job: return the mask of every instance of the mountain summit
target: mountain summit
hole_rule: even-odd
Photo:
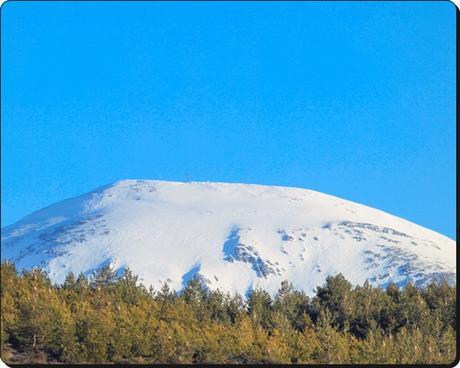
[[[143,180],[123,180],[77,197],[60,202],[33,213],[15,224],[2,229],[2,258],[14,261],[19,269],[39,266],[48,271],[53,282],[62,283],[68,272],[88,274],[109,263],[118,270],[128,267],[139,276],[144,284],[158,289],[165,281],[178,291],[192,278],[197,277],[208,286],[242,294],[258,286],[272,292],[278,289],[282,280],[289,280],[297,288],[311,294],[315,287],[324,283],[326,277],[340,272],[353,283],[361,284],[366,280],[376,286],[384,286],[391,282],[403,285],[412,280],[417,285],[424,285],[441,276],[454,283],[456,271],[456,243],[447,237],[387,213],[332,196],[309,190],[296,188],[241,184],[197,182],[186,183]]]

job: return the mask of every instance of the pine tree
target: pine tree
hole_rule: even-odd
[[[113,269],[110,264],[108,264],[102,267],[96,272],[92,281],[92,287],[96,289],[100,289],[104,287],[107,287],[115,282],[117,278],[116,272]]]
[[[317,288],[316,299],[319,303],[321,307],[325,308],[330,311],[333,325],[343,329],[346,320],[350,317],[352,311],[351,290],[352,285],[345,278],[341,273],[336,276],[327,276],[325,286]]]
[[[1,267],[1,346],[2,358],[12,362],[73,363],[296,363],[400,364],[413,363],[450,364],[456,357],[455,307],[456,297],[455,287],[441,282],[419,289],[410,284],[401,290],[391,283],[385,291],[367,284],[353,288],[341,275],[327,279],[326,284],[318,289],[318,294],[311,300],[284,281],[272,301],[269,293],[257,287],[249,296],[246,303],[241,296],[209,290],[197,280],[191,283],[178,295],[165,284],[159,292],[145,289],[128,269],[119,278],[110,270],[106,270],[90,281],[81,273],[77,278],[70,273],[62,285],[52,285],[46,273],[37,269],[18,274],[13,264],[3,263]]]
[[[283,281],[280,288],[275,296],[273,304],[273,310],[282,313],[288,320],[293,327],[299,330],[303,327],[302,320],[302,315],[307,312],[309,303],[309,298],[302,292],[295,290],[292,284],[287,281]]]
[[[268,329],[271,324],[270,318],[272,307],[272,300],[270,295],[267,291],[257,288],[251,292],[249,297],[247,301],[248,312],[253,322],[257,325],[261,325],[263,328]]]

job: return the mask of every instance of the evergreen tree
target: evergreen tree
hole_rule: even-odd
[[[146,289],[127,268],[120,278],[109,268],[102,270],[89,281],[84,275],[69,274],[62,285],[52,285],[46,273],[38,269],[18,274],[13,264],[5,262],[1,264],[1,357],[11,363],[138,363],[142,364],[165,363],[287,363],[403,364],[412,363],[446,364],[452,362],[456,355],[455,305],[456,301],[456,288],[444,282],[433,283],[425,288],[417,288],[410,284],[400,289],[392,283],[384,290],[373,287],[368,283],[353,287],[340,275],[328,278],[323,286],[318,288],[316,296],[311,299],[287,282],[283,282],[273,300],[268,292],[258,288],[249,295],[246,301],[239,295],[231,296],[218,290],[208,290],[198,279],[194,280],[178,295],[165,284],[158,292]]]
[[[92,281],[92,287],[99,290],[100,289],[104,287],[107,287],[115,282],[117,278],[116,272],[113,269],[110,264],[108,264],[102,267],[96,272]]]
[[[308,312],[309,299],[304,292],[295,290],[292,284],[286,280],[281,283],[280,288],[275,296],[273,304],[273,310],[276,312],[282,313],[288,320],[292,326],[298,330],[302,329],[304,326],[304,322],[303,315]]]
[[[332,324],[340,328],[343,328],[346,320],[350,317],[352,310],[351,290],[352,286],[350,282],[349,283],[341,273],[336,276],[327,276],[325,285],[317,288],[316,299],[321,307],[326,309],[330,312]]]
[[[254,323],[261,326],[266,329],[270,327],[271,323],[270,318],[272,307],[272,300],[270,295],[267,291],[257,288],[251,292],[247,301],[248,311],[251,318]]]

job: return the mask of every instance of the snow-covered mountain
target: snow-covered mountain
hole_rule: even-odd
[[[367,278],[373,285],[384,286],[391,281],[403,285],[411,280],[420,285],[442,276],[455,283],[456,265],[456,243],[451,239],[402,219],[374,209],[332,196],[305,189],[256,185],[197,182],[187,183],[141,180],[124,180],[83,195],[47,207],[2,230],[2,258],[14,261],[19,269],[39,266],[46,269],[54,282],[61,283],[69,271],[88,274],[108,263],[117,269],[128,267],[141,277],[143,283],[158,289],[165,281],[178,291],[193,277],[198,277],[209,286],[243,294],[258,285],[274,293],[282,280],[290,280],[294,286],[311,294],[316,286],[323,284],[328,275],[341,273],[354,284],[362,284]]]

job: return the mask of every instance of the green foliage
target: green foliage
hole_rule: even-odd
[[[271,323],[270,319],[272,310],[272,300],[270,295],[267,291],[257,288],[251,292],[248,299],[247,304],[248,313],[255,325],[263,326],[266,330],[269,328]]]
[[[326,284],[322,287],[318,287],[315,302],[319,306],[316,308],[320,310],[323,308],[328,310],[331,314],[331,320],[332,324],[342,329],[345,325],[345,321],[348,320],[352,312],[352,308],[351,291],[352,287],[351,283],[346,280],[342,274],[340,274],[334,277],[329,275],[326,279]]]
[[[316,295],[311,299],[284,280],[273,298],[264,290],[257,288],[245,300],[240,296],[207,289],[199,279],[192,279],[182,292],[177,293],[166,284],[158,291],[147,290],[127,268],[120,277],[107,265],[89,279],[83,275],[69,274],[62,285],[52,285],[46,274],[39,269],[18,274],[13,264],[6,262],[1,265],[1,338],[2,358],[12,363],[151,363],[344,363],[348,364],[409,363],[451,363],[456,354],[456,290],[443,281],[419,289],[410,284],[401,289],[390,283],[386,289],[374,288],[369,283],[354,287],[341,275],[328,277],[325,284],[317,289]]]

